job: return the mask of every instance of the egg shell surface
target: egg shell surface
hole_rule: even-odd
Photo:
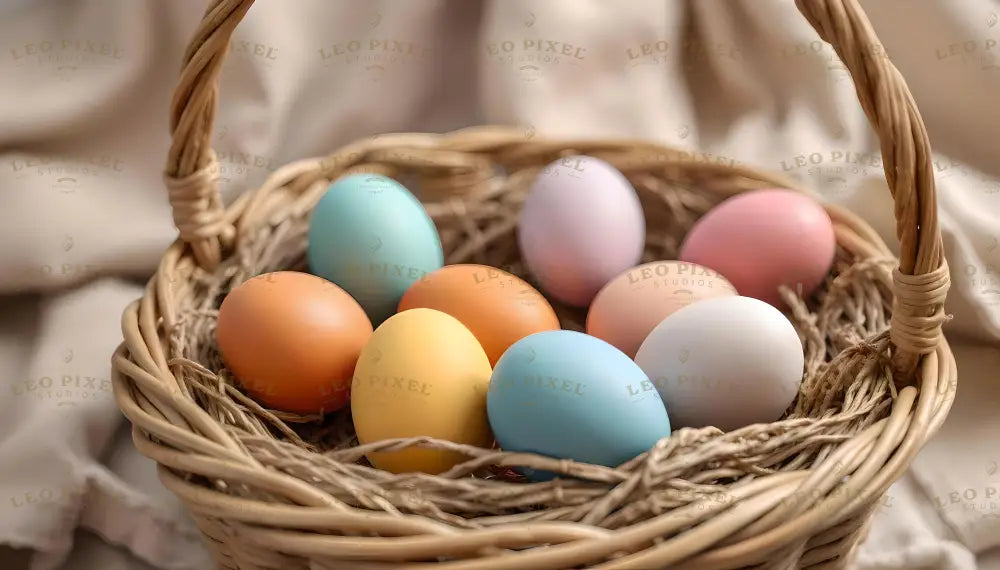
[[[220,306],[216,330],[217,343],[223,359],[240,383],[253,398],[273,409],[303,414],[325,413],[343,408],[348,401],[355,364],[362,349],[372,335],[372,326],[363,309],[341,288],[319,277],[305,273],[282,271],[257,276],[235,287],[225,298]]]
[[[645,242],[645,223],[643,211],[636,192],[624,175],[605,161],[590,156],[571,156],[555,161],[542,170],[526,195],[518,230],[518,242],[523,259],[544,290],[553,297],[569,305],[580,307],[586,306],[606,283],[623,271],[637,264],[641,258]]]
[[[354,174],[336,180],[316,205],[310,219],[307,254],[310,271],[339,285],[360,303],[376,326],[395,312],[401,297],[414,282],[443,265],[442,246],[435,226],[421,203],[403,186],[391,178],[374,174]]]
[[[831,219],[821,204],[811,197],[800,192],[781,189],[767,189],[741,193],[724,201],[706,213],[692,228],[684,240],[679,255],[680,259],[714,269],[726,277],[742,296],[757,298],[780,308],[785,308],[778,290],[782,284],[794,291],[800,290],[803,297],[810,295],[828,275],[835,255],[836,239]]]
[[[471,332],[452,316],[432,309],[416,308],[393,315],[376,329],[359,357],[352,385],[351,407],[355,429],[360,443],[365,444],[387,439],[425,436],[487,448],[493,444],[486,411],[486,396],[492,369],[485,352]],[[467,459],[465,455],[449,451],[412,447],[399,451],[369,453],[367,458],[377,468],[395,473],[409,472],[440,473]]]
[[[655,388],[641,369],[623,353],[604,341],[575,331],[561,330],[536,333],[522,339],[510,347],[497,363],[491,379],[487,401],[489,418],[496,440],[504,450],[526,452],[612,467],[617,466],[650,449],[656,442],[670,434],[668,414]],[[535,480],[546,480],[553,475],[525,468],[525,475]]]
[[[733,296],[701,300],[679,309],[658,325],[641,345],[635,360],[657,388],[670,413],[675,428],[712,426],[728,431],[753,424],[777,421],[793,401],[798,391],[804,368],[804,353],[798,334],[786,317],[770,304],[749,297]]]
[[[733,296],[737,294],[735,288],[718,272],[692,263],[673,261],[656,261],[632,268],[616,277],[603,288],[594,299],[587,314],[586,327],[587,333],[610,343],[633,359],[641,344],[653,329],[665,318],[680,308],[698,300],[722,296]]]
[[[442,311],[458,319],[473,333],[485,350],[491,364],[495,364],[506,349],[516,341],[533,333],[561,328],[559,321],[549,302],[535,289],[519,277],[494,267],[472,264],[458,264],[445,266],[413,284],[400,301],[399,311],[421,307]]]

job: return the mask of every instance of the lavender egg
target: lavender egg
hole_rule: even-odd
[[[642,208],[636,192],[624,175],[605,161],[590,156],[571,156],[557,160],[544,168],[527,193],[518,231],[518,242],[523,260],[542,288],[553,297],[566,304],[579,307],[587,306],[601,288],[616,276],[640,262],[645,240],[645,222]]]

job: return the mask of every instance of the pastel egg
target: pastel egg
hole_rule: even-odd
[[[310,271],[340,286],[359,302],[376,326],[395,312],[401,297],[412,284],[426,274],[443,266],[442,246],[434,224],[420,202],[401,184],[385,176],[370,174],[355,174],[336,180],[316,205],[310,220],[307,253]]]
[[[347,406],[355,364],[360,353],[372,334],[372,326],[363,309],[341,288],[319,277],[305,273],[282,271],[257,276],[234,288],[224,299],[219,310],[216,332],[217,343],[224,361],[240,383],[253,398],[273,409],[303,414],[327,413]]]
[[[715,297],[736,295],[736,289],[718,272],[692,263],[673,261],[658,261],[641,265],[626,271],[607,284],[594,299],[587,314],[586,327],[587,333],[608,342],[633,359],[641,344],[655,327],[673,312],[698,300]]]
[[[491,377],[487,399],[489,420],[498,444],[505,450],[527,452],[611,467],[617,466],[649,450],[656,442],[670,434],[670,421],[658,393],[646,375],[628,356],[602,340],[575,331],[562,330],[536,333],[513,344],[498,361]],[[535,480],[551,479],[552,474],[523,468],[525,475]]]
[[[471,264],[448,265],[415,282],[401,299],[398,311],[421,307],[442,311],[456,318],[466,326],[480,342],[493,365],[515,341],[534,333],[560,329],[560,323],[553,309],[541,294],[530,285],[516,276],[493,267]]]
[[[802,379],[804,356],[800,339],[794,327],[780,311],[763,301],[743,296],[730,296],[701,300],[677,310],[655,328],[640,346],[635,360],[657,388],[670,413],[675,427],[698,427],[713,426],[728,431],[756,423],[769,423],[778,420],[793,402]]]
[[[518,231],[518,241],[523,260],[544,290],[563,303],[580,307],[586,306],[606,283],[623,271],[637,264],[641,258],[645,241],[645,220],[638,196],[629,182],[619,171],[603,160],[586,156],[570,156],[552,163],[541,172],[526,195]]]
[[[351,412],[359,443],[366,444],[387,439],[426,436],[458,443],[490,448],[493,443],[486,412],[486,398],[492,369],[485,352],[471,332],[455,318],[442,312],[424,308],[416,308],[399,313],[387,319],[376,329],[359,357],[352,384]],[[377,468],[395,473],[409,472],[440,473],[469,458],[457,452],[411,447],[400,451],[369,453],[366,458]]]
[[[781,284],[808,297],[824,280],[832,268],[836,245],[835,233],[830,217],[819,202],[801,192],[779,189],[770,189],[742,193],[726,200],[705,214],[691,229],[681,247],[679,259],[714,269],[726,277],[741,295],[757,298],[780,308],[784,306],[779,291]]]

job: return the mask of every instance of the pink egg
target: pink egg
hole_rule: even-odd
[[[801,296],[808,296],[821,284],[830,271],[834,258],[836,242],[832,222],[822,205],[812,198],[799,192],[781,189],[768,189],[743,193],[726,200],[711,210],[698,221],[688,234],[681,248],[679,259],[714,269],[720,273],[736,288],[740,295],[759,299],[779,308],[785,308],[779,292],[781,284],[795,290],[801,284]]]

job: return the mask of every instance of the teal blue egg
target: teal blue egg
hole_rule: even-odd
[[[436,228],[420,201],[398,182],[385,176],[370,174],[356,174],[337,179],[318,202],[312,214],[309,225],[307,255],[311,272],[336,284],[346,291],[364,308],[375,327],[395,313],[400,299],[411,284],[443,266],[442,246]]]
[[[487,399],[488,418],[498,444],[503,450],[533,453],[611,467],[615,467],[645,452],[671,432],[667,411],[655,387],[644,372],[627,355],[603,340],[575,331],[560,330],[535,333],[512,344],[498,361],[492,374]],[[554,474],[521,469],[526,476],[536,481],[550,479]]]

